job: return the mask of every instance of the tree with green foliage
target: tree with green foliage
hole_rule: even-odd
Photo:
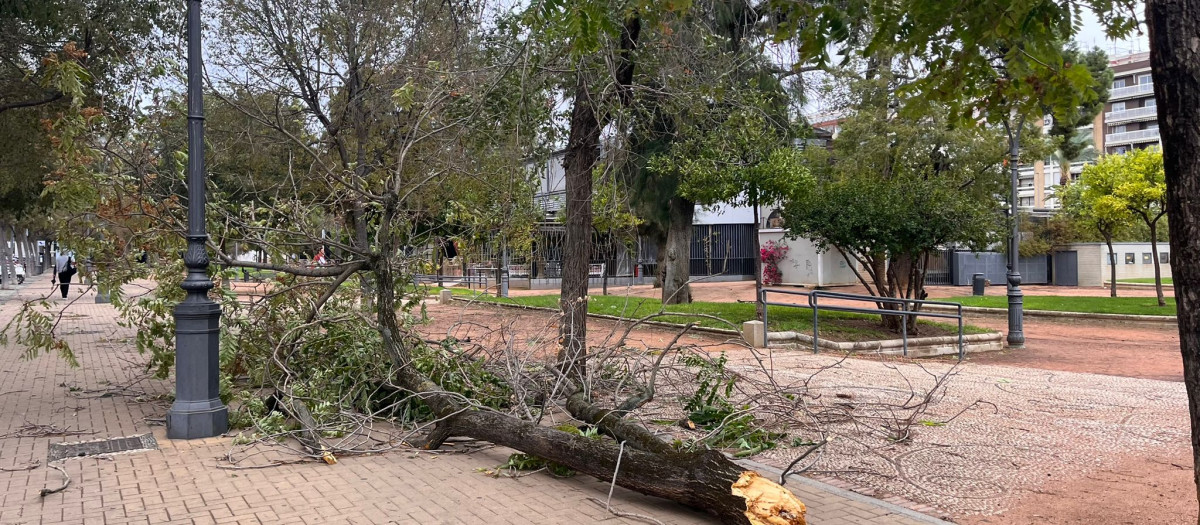
[[[46,159],[52,156],[51,141],[55,140],[54,123],[87,107],[102,110],[111,129],[127,126],[139,101],[136,86],[161,75],[160,67],[173,42],[164,36],[179,27],[181,3],[167,0],[8,0],[0,3],[0,142],[6,145],[0,153],[0,215],[28,217],[47,213],[50,196],[42,193],[43,182],[54,168]]]
[[[1096,117],[1104,108],[1109,96],[1109,90],[1113,77],[1113,72],[1109,66],[1107,53],[1097,47],[1082,53],[1073,42],[1066,46],[1063,54],[1064,66],[1081,64],[1085,66],[1093,81],[1089,88],[1096,96],[1087,98],[1079,104],[1074,113],[1069,110],[1058,112],[1060,116],[1055,117],[1048,133],[1056,150],[1054,154],[1060,165],[1060,186],[1067,186],[1070,182],[1070,167],[1071,163],[1082,159],[1086,151],[1096,151],[1088,134],[1081,134],[1079,128],[1091,125]],[[1053,113],[1055,108],[1048,108],[1049,112]]]
[[[994,196],[1005,188],[1004,171],[999,161],[1004,155],[1003,142],[994,127],[952,127],[932,109],[924,117],[911,117],[889,110],[902,102],[892,88],[890,74],[854,82],[851,91],[858,103],[851,107],[831,150],[812,148],[806,151],[807,165],[816,177],[816,189],[791,195],[785,201],[783,216],[788,235],[812,239],[820,249],[838,248],[870,294],[886,298],[924,299],[925,268],[932,252],[945,246],[964,245],[982,249],[997,240],[999,204]],[[888,327],[899,331],[901,324],[898,316],[884,316]],[[881,309],[900,309],[895,303],[879,302]]]
[[[1068,212],[1085,219],[1099,230],[1108,244],[1110,257],[1115,257],[1112,247],[1112,238],[1115,231],[1136,218],[1148,228],[1152,248],[1157,296],[1159,306],[1166,306],[1161,283],[1161,269],[1158,250],[1158,231],[1159,221],[1165,218],[1167,212],[1165,195],[1166,189],[1162,152],[1156,148],[1135,149],[1127,154],[1103,156],[1097,164],[1086,166],[1080,180],[1080,190],[1068,193]],[[1111,267],[1112,296],[1116,296],[1116,260],[1109,260]]]
[[[811,178],[799,158],[799,153],[792,145],[792,133],[787,123],[774,120],[759,106],[751,104],[732,108],[714,107],[706,117],[697,119],[704,126],[684,128],[668,152],[650,160],[649,171],[678,174],[680,182],[679,193],[690,201],[704,205],[726,204],[752,207],[754,222],[753,245],[759,247],[760,205],[781,201],[786,196],[801,196],[811,188]],[[664,304],[691,302],[685,276],[673,274],[669,265],[664,284]],[[755,250],[755,274],[756,292],[762,290],[761,260]],[[669,301],[668,289],[689,296],[684,300]],[[762,304],[756,303],[761,317]]]
[[[718,130],[726,119],[743,120],[746,114],[757,113],[756,132],[764,141],[760,153],[779,147],[792,136],[788,108],[797,93],[788,91],[788,81],[803,70],[780,69],[763,51],[769,39],[769,13],[744,0],[724,0],[715,2],[693,4],[684,12],[663,18],[660,28],[647,28],[643,35],[628,126],[629,162],[623,167],[632,190],[634,211],[645,219],[643,232],[657,242],[659,270],[655,283],[662,285],[661,299],[667,304],[690,302],[690,257],[693,216],[697,205],[716,205],[709,187],[694,193],[699,186],[686,181],[689,175],[678,169],[685,157],[701,149],[713,154],[723,141],[732,149],[743,148],[728,141],[732,134]],[[730,203],[751,204],[752,196],[727,194]],[[775,129],[764,135],[762,126]],[[700,140],[708,141],[708,146],[697,146]]]
[[[1107,246],[1109,255],[1108,263],[1110,270],[1110,297],[1117,297],[1116,260],[1117,255],[1113,247],[1114,237],[1129,226],[1133,218],[1130,214],[1128,208],[1112,194],[1117,184],[1112,170],[1095,169],[1095,165],[1085,167],[1078,182],[1065,189],[1062,198],[1064,212],[1086,227],[1090,227],[1100,234]]]

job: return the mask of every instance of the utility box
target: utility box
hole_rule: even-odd
[[[979,273],[975,273],[972,277],[972,294],[975,296],[981,296],[985,295],[987,281],[985,278],[985,274]]]

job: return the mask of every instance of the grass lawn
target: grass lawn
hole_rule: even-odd
[[[1119,279],[1117,283],[1153,284],[1155,283],[1155,279],[1151,277],[1152,278],[1139,278]],[[1164,277],[1162,280],[1162,285],[1173,285],[1172,278],[1168,277]]]
[[[1158,307],[1156,297],[1075,297],[1053,296],[1035,296],[1025,295],[1024,300],[1024,308],[1030,310],[1048,310],[1087,313],[1099,313],[1145,315],[1176,315],[1176,307],[1174,298],[1166,297],[1167,307]],[[956,297],[942,300],[961,303],[965,306],[971,306],[997,308],[1007,308],[1007,297],[1002,295],[994,296],[978,296]]]
[[[750,303],[696,302],[685,305],[669,305],[666,312],[682,315],[667,315],[652,320],[673,323],[697,322],[699,326],[740,330],[742,322],[755,319],[755,305]],[[888,331],[880,326],[880,315],[839,312],[820,312],[820,337],[838,341],[860,341],[899,338],[898,334]],[[590,296],[588,313],[609,315],[630,318],[640,318],[660,311],[661,303],[658,299],[630,298],[615,296]],[[772,331],[790,330],[807,333],[812,332],[812,312],[807,309],[773,306],[768,309],[768,320]],[[550,308],[558,308],[559,295],[555,294],[506,298],[478,295],[480,301]],[[921,336],[957,334],[957,325],[920,320]],[[965,325],[964,334],[987,333],[988,329]],[[477,295],[469,290],[454,288],[455,295]],[[709,315],[729,321],[728,323],[694,315]]]

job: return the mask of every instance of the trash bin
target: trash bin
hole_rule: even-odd
[[[984,274],[980,273],[975,273],[972,278],[972,294],[976,296],[981,296],[985,295],[986,280]]]

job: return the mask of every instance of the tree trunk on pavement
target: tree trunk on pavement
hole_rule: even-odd
[[[670,222],[667,234],[666,248],[663,262],[664,268],[663,273],[662,304],[684,304],[693,302],[689,284],[690,276],[690,253],[695,203],[683,197],[675,196],[669,202]]]
[[[14,242],[16,249],[16,255],[19,262],[23,267],[27,276],[31,275],[28,262],[28,256],[27,245],[24,238],[18,239],[14,236]]]
[[[401,326],[395,315],[397,304],[394,289],[382,286],[377,288],[377,319],[385,351],[397,371],[398,383],[409,391],[421,393],[421,398],[440,419],[427,439],[426,448],[437,449],[448,437],[465,436],[516,449],[606,481],[616,473],[616,484],[640,493],[663,498],[702,510],[729,524],[748,524],[746,499],[732,494],[731,487],[747,471],[715,450],[678,451],[639,425],[614,416],[614,411],[598,410],[581,395],[571,396],[571,410],[624,437],[624,450],[613,440],[588,438],[487,410],[467,410],[460,403],[460,395],[446,392],[418,372],[412,364],[411,349],[422,340]],[[372,270],[377,282],[394,282],[390,257],[385,255]],[[803,511],[797,508],[785,508],[780,512],[793,519],[773,522],[803,525]]]
[[[1193,474],[1200,499],[1200,242],[1200,190],[1200,118],[1200,3],[1189,0],[1147,0],[1146,19],[1149,31],[1151,65],[1162,141],[1167,190],[1167,205],[1177,317],[1186,390],[1188,394],[1193,454]]]
[[[13,289],[15,285],[15,272],[12,263],[12,256],[9,242],[11,235],[11,228],[7,225],[0,225],[0,257],[0,289]]]

